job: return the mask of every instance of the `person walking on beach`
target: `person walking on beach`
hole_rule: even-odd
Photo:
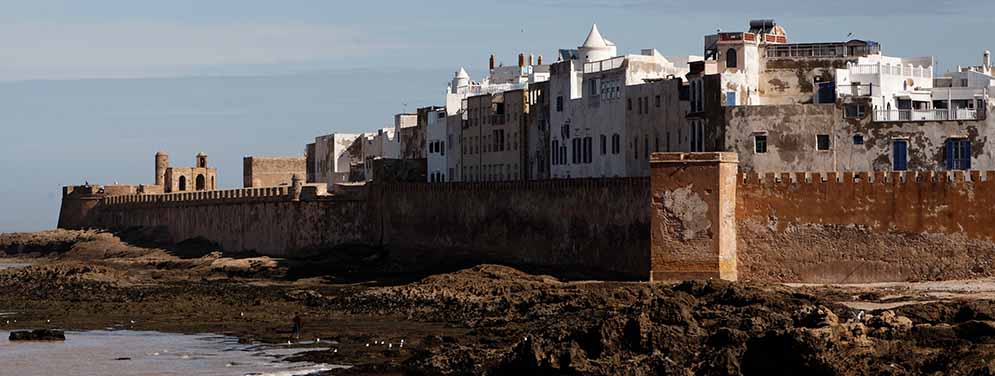
[[[292,338],[295,340],[300,340],[302,333],[302,320],[299,313],[295,313],[293,320],[293,327]]]

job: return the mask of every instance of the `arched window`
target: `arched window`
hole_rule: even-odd
[[[206,189],[206,181],[205,176],[201,174],[197,176],[196,180],[196,184],[195,186],[197,191],[202,191]]]
[[[736,68],[737,66],[737,51],[733,48],[731,48],[727,50],[726,55],[726,68]]]
[[[186,180],[185,176],[180,176],[178,182],[178,187],[179,191],[186,191]]]

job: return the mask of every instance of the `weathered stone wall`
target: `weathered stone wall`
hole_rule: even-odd
[[[961,171],[951,174],[884,174],[767,175],[760,181],[757,175],[740,175],[737,205],[739,270],[741,278],[757,280],[848,283],[963,278],[995,275],[991,267],[995,261],[994,216],[991,209],[995,203],[995,172],[980,173],[972,170],[966,177]]]
[[[108,196],[100,186],[66,187],[59,224],[63,228],[150,228],[172,242],[201,238],[219,244],[224,251],[291,256],[353,243],[383,248],[400,267],[448,262],[477,263],[487,262],[544,267],[551,272],[575,276],[649,279],[651,271],[684,264],[687,278],[714,277],[731,278],[733,270],[739,279],[790,282],[872,282],[995,276],[995,212],[995,172],[884,174],[827,174],[739,175],[735,177],[735,221],[720,212],[732,205],[721,182],[731,177],[734,166],[722,166],[722,160],[712,164],[666,170],[654,165],[653,185],[645,178],[559,180],[528,182],[431,184],[425,183],[380,183],[330,197],[317,195],[314,187],[306,185],[300,201],[290,201],[287,187],[180,193]],[[734,254],[730,249],[728,228],[735,227]],[[662,274],[653,279],[681,278]]]
[[[136,195],[105,198],[90,211],[84,226],[64,226],[99,228],[121,230],[135,228],[155,230],[156,240],[177,243],[193,239],[202,239],[217,244],[221,250],[237,253],[248,252],[274,256],[297,256],[346,244],[366,244],[371,243],[366,200],[332,199],[290,201],[286,187],[155,195]]]
[[[303,156],[299,157],[270,157],[248,156],[243,158],[243,185],[245,188],[290,185],[292,176],[296,174],[302,179],[306,179],[307,175],[307,158]]]
[[[951,138],[963,138],[971,141],[971,168],[982,170],[995,169],[995,157],[987,146],[987,142],[995,138],[995,119],[988,117],[982,120],[960,121],[927,121],[875,122],[870,109],[861,118],[845,118],[843,104],[809,104],[803,105],[751,106],[730,107],[724,110],[728,123],[725,129],[725,151],[736,151],[740,156],[740,171],[762,173],[773,172],[826,171],[889,171],[893,169],[893,142],[904,139],[907,143],[907,168],[911,171],[945,170],[944,156],[945,142]],[[767,135],[767,153],[756,153],[754,138],[758,134]],[[816,150],[817,137],[821,134],[830,136],[830,150]]]
[[[330,249],[340,245],[359,244],[384,248],[397,263],[410,265],[449,262],[475,263],[490,262],[548,268],[549,272],[572,276],[647,279],[649,271],[649,186],[647,178],[528,182],[431,184],[425,183],[369,184],[364,192],[331,197],[309,194],[307,186],[299,201],[290,201],[288,187],[255,188],[220,191],[104,197],[91,190],[63,200],[60,228],[154,229],[162,241],[177,243],[198,238],[219,244],[227,252],[254,252],[265,255],[288,256]]]
[[[651,198],[651,280],[673,280],[718,278],[728,280],[737,280],[737,256],[735,207],[737,178],[736,169],[736,155],[732,153],[654,153],[652,157]]]
[[[649,181],[645,178],[624,178],[620,179],[587,179],[529,182],[467,183],[437,184],[392,184],[384,186],[380,192],[371,192],[371,211],[381,216],[383,245],[389,249],[403,249],[420,263],[432,260],[464,258],[484,262],[496,262],[520,265],[539,265],[551,268],[560,273],[593,276],[648,279],[649,270]]]

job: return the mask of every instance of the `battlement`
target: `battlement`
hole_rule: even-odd
[[[770,173],[761,174],[753,173],[741,173],[737,175],[738,184],[744,187],[755,186],[768,187],[782,185],[815,184],[824,183],[847,184],[897,184],[920,183],[985,183],[995,181],[995,171],[973,171],[902,171],[888,172],[884,171],[864,172],[814,172]]]
[[[207,202],[240,202],[253,201],[290,200],[289,187],[285,186],[277,187],[248,188],[225,190],[168,193],[156,194],[136,194],[109,196],[103,198],[101,205],[108,206],[146,204],[188,203],[201,204]]]

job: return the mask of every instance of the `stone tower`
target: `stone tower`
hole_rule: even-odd
[[[201,152],[196,155],[196,162],[195,167],[198,168],[207,168],[207,156],[205,153]]]
[[[160,151],[155,154],[155,185],[161,186],[165,185],[165,179],[166,171],[169,166],[169,158],[167,152]]]

